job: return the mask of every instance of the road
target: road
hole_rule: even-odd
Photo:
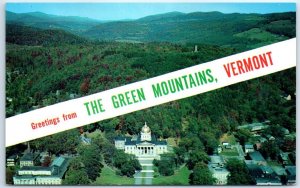
[[[152,185],[153,173],[153,159],[139,159],[139,161],[142,167],[142,169],[141,171],[137,171],[134,176],[135,180],[135,185]]]

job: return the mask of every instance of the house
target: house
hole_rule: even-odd
[[[222,146],[226,146],[231,145],[227,142],[222,142]]]
[[[39,153],[34,153],[28,152],[30,153],[26,153],[21,157],[20,162],[20,167],[27,166],[34,166],[37,161],[39,157]]]
[[[249,156],[254,163],[258,165],[267,165],[267,162],[266,161],[259,151],[255,151],[247,154],[249,154]]]
[[[255,161],[251,160],[245,160],[245,162],[251,176],[254,180],[257,186],[258,185],[282,185],[280,178],[278,177],[271,167],[266,165],[262,166],[263,165],[258,165]]]
[[[268,122],[264,122],[262,123],[255,123],[243,125],[237,127],[237,129],[247,129],[253,133],[257,133],[261,132],[266,129],[269,125],[264,124],[266,123],[270,123]]]
[[[288,179],[287,184],[288,185],[292,185],[296,183],[296,166],[285,166],[285,167],[287,174],[287,181]]]
[[[232,149],[232,145],[230,143],[226,142],[222,142],[222,146],[226,149]]]
[[[211,160],[208,165],[208,167],[211,172],[213,176],[216,180],[216,184],[219,185],[226,185],[227,183],[227,178],[230,172],[226,169],[222,156],[217,155],[213,155],[209,157],[211,158]]]
[[[14,185],[61,185],[62,183],[62,179],[66,171],[69,164],[69,160],[67,158],[61,157],[57,157],[51,164],[49,167],[35,166],[24,166],[20,168],[17,172],[17,174],[13,177],[13,181]]]
[[[254,152],[254,148],[253,144],[249,143],[246,143],[244,147],[245,149],[245,153]]]
[[[6,160],[6,166],[15,166],[17,162],[18,157],[19,159],[18,155],[11,155],[13,156],[9,156]]]

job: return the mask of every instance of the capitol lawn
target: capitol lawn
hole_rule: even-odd
[[[115,174],[115,171],[106,166],[105,165],[102,169],[102,171],[100,177],[97,178],[95,182],[93,182],[93,185],[134,185],[134,178],[122,177]]]
[[[189,185],[189,178],[190,172],[186,166],[184,166],[179,169],[180,170],[175,170],[175,174],[171,176],[161,176],[154,178],[153,177],[152,185]]]

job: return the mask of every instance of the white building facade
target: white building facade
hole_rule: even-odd
[[[16,175],[13,177],[13,181],[14,185],[61,185],[62,183],[62,179],[67,169],[68,165],[68,159],[62,157],[58,157],[53,161],[49,167],[35,166],[24,166],[19,170],[18,170]]]
[[[119,137],[115,138],[115,146],[117,149],[124,150],[125,153],[136,155],[138,157],[151,157],[159,159],[159,155],[168,152],[167,143],[165,140],[157,140],[155,136],[151,133],[150,127],[145,123],[139,135],[134,137]]]

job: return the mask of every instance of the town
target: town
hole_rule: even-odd
[[[215,185],[228,185],[228,179],[231,175],[230,166],[226,163],[239,162],[245,164],[250,176],[252,183],[256,185],[292,185],[296,183],[295,146],[293,140],[295,140],[295,134],[291,134],[287,129],[279,126],[275,126],[276,132],[282,134],[283,138],[268,134],[271,127],[271,122],[267,121],[260,123],[255,123],[238,126],[236,132],[223,134],[220,140],[220,144],[214,150],[212,156],[210,154],[207,166],[213,177]],[[61,154],[58,156],[50,155],[48,151],[35,151],[30,148],[29,142],[28,142],[22,154],[15,154],[7,156],[6,163],[7,168],[13,169],[11,178],[14,185],[58,185],[63,184],[64,179],[69,167],[71,159],[78,157],[79,153],[73,154]],[[155,178],[155,172],[153,169],[155,160],[161,160],[161,155],[174,152],[172,144],[168,143],[168,139],[156,139],[155,135],[151,133],[151,128],[145,123],[139,135],[131,137],[126,137],[118,136],[114,138],[114,145],[116,149],[135,156],[138,160],[141,166],[141,170],[136,170],[133,176],[135,179],[135,184],[139,185],[144,180],[146,185],[151,185]],[[275,148],[262,148],[265,142],[271,144],[281,139],[286,141],[284,149],[278,149],[274,151],[266,151],[266,149],[274,150]],[[93,140],[81,134],[78,138],[83,146],[90,145]],[[269,155],[264,158],[265,152]]]

